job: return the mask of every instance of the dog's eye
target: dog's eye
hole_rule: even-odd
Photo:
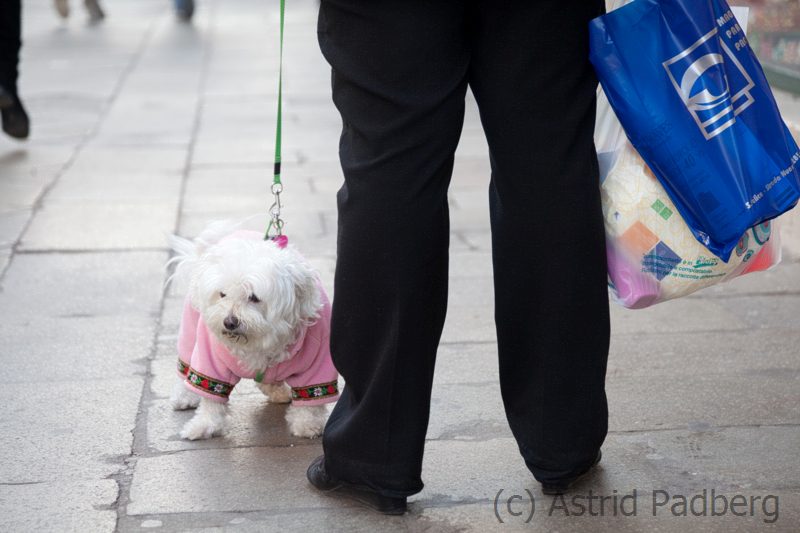
[[[223,292],[219,292],[220,299],[221,298],[225,298],[226,296],[227,295]]]
[[[249,301],[253,303],[260,303],[261,301],[255,294],[251,294],[249,297]]]

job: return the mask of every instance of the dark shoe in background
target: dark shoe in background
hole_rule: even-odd
[[[180,20],[189,22],[192,18],[194,13],[195,7],[194,0],[174,0],[175,13]]]
[[[99,22],[105,18],[105,13],[100,5],[98,0],[84,0],[85,6],[90,18],[90,22]]]
[[[546,495],[561,495],[568,491],[571,485],[572,485],[591,471],[600,461],[602,457],[602,453],[599,451],[593,463],[584,470],[575,476],[569,479],[557,482],[542,482],[542,492]]]
[[[8,91],[0,85],[0,115],[2,119],[2,127],[4,132],[10,136],[17,139],[24,139],[28,137],[30,128],[29,118],[18,96]]]
[[[405,497],[389,497],[332,479],[325,471],[324,455],[316,458],[310,465],[307,471],[307,478],[314,487],[323,492],[332,492],[357,502],[383,514],[390,515],[403,515],[407,509],[407,501]]]

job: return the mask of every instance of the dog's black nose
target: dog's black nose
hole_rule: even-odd
[[[230,331],[234,330],[239,326],[240,322],[238,318],[234,316],[230,316],[225,318],[223,322],[224,327]]]

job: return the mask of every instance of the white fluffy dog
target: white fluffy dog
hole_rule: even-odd
[[[178,255],[169,262],[176,265],[175,275],[187,279],[189,287],[178,342],[180,380],[174,389],[170,400],[175,410],[197,408],[195,415],[183,428],[180,437],[192,440],[222,435],[225,429],[228,395],[240,378],[253,378],[262,392],[274,403],[292,403],[285,414],[289,430],[293,436],[312,438],[321,435],[327,418],[326,404],[338,397],[337,374],[331,360],[329,348],[330,304],[316,274],[297,251],[286,245],[285,237],[272,241],[255,232],[237,230],[230,223],[213,223],[194,242],[173,235],[169,242]]]

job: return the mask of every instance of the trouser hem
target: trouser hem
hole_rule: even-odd
[[[547,469],[535,466],[530,460],[525,460],[526,465],[533,475],[536,480],[541,483],[550,483],[569,482],[580,476],[588,470],[593,464],[597,458],[598,449],[588,460],[575,467],[560,469]]]
[[[384,496],[398,498],[411,496],[421,491],[424,485],[418,476],[409,475],[409,471],[419,470],[417,466],[399,463],[386,465],[382,464],[370,463],[335,456],[325,453],[325,471],[334,480],[354,488],[374,492]]]

